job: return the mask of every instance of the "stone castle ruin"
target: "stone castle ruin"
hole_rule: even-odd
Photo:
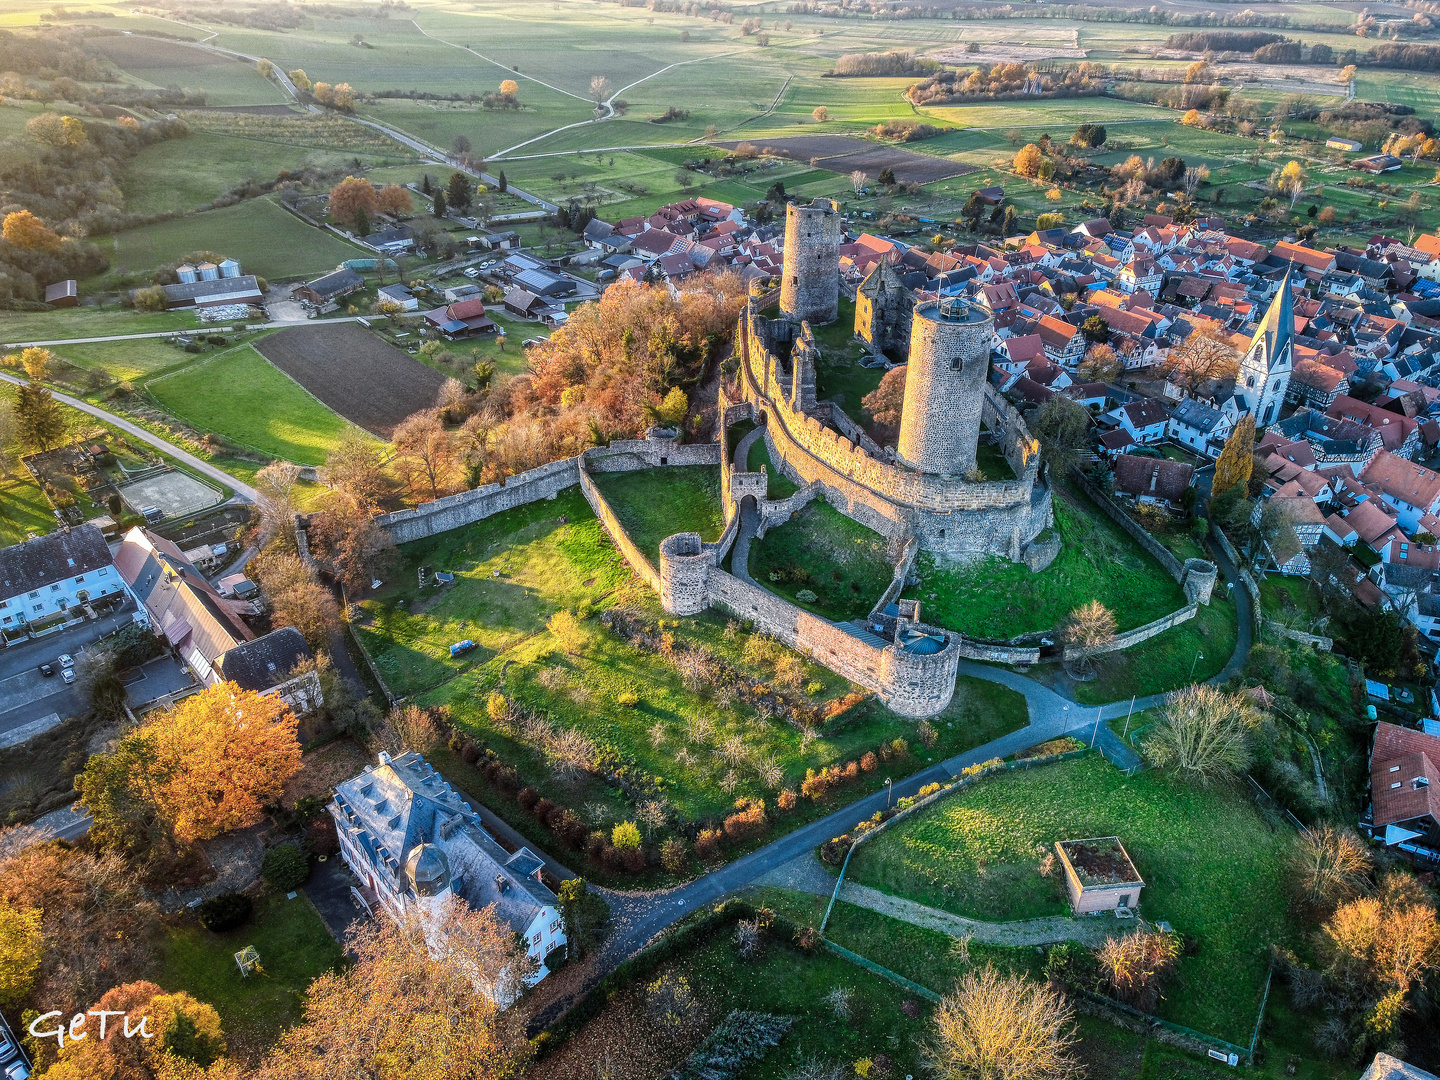
[[[779,318],[765,318],[754,300],[741,315],[734,345],[740,360],[740,395],[755,422],[762,425],[771,459],[788,478],[801,485],[817,484],[835,508],[890,539],[897,548],[914,535],[921,549],[954,558],[994,554],[1041,569],[1058,554],[1058,541],[1035,542],[1053,523],[1051,493],[1043,473],[1038,446],[1019,415],[988,382],[993,321],[987,312],[952,297],[917,305],[910,314],[907,333],[887,332],[890,343],[907,345],[909,358],[898,447],[881,448],[837,406],[816,401],[815,365],[819,355],[805,310],[834,316],[838,309],[838,248],[830,244],[828,228],[838,228],[837,213],[813,206],[788,208]],[[999,445],[1017,480],[985,481],[975,469],[982,434]]]
[[[784,277],[779,291],[753,298],[740,314],[733,347],[739,362],[735,398],[720,390],[717,441],[679,445],[670,436],[615,442],[495,483],[376,519],[399,544],[467,525],[513,507],[548,498],[577,483],[629,566],[659,595],[663,609],[674,616],[722,610],[869,690],[899,714],[917,719],[942,711],[952,700],[960,657],[1025,665],[1123,649],[1190,618],[1210,599],[1216,568],[1198,559],[1181,565],[1131,519],[1119,523],[1147,545],[1186,590],[1188,606],[1093,650],[1016,642],[989,644],[923,623],[919,601],[899,599],[921,550],[956,559],[999,554],[1039,572],[1057,556],[1061,542],[1053,533],[1052,495],[1035,441],[1019,414],[987,381],[993,321],[985,311],[949,297],[914,305],[903,333],[892,325],[897,305],[880,296],[891,320],[885,340],[908,349],[909,363],[898,445],[883,449],[837,406],[817,401],[815,364],[820,355],[811,327],[838,318],[840,220],[837,204],[824,199],[787,209]],[[748,572],[749,546],[818,497],[888,539],[895,565],[892,580],[866,618],[838,624],[803,609],[754,582]],[[702,464],[720,466],[724,531],[713,543],[688,530],[662,540],[657,566],[637,547],[591,477],[595,473]],[[773,464],[800,489],[783,500],[768,499],[768,473],[748,471],[748,450],[763,437]],[[975,469],[982,438],[997,445],[1017,479],[987,482]],[[757,426],[732,447],[730,426],[747,418]],[[760,313],[778,303],[778,318]]]

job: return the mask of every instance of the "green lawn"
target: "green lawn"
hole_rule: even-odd
[[[85,343],[52,347],[52,351],[73,366],[90,371],[98,371],[116,381],[133,381],[171,368],[182,367],[195,362],[196,357],[162,338],[146,338],[123,341]]]
[[[347,432],[355,429],[247,345],[219,354],[212,360],[151,381],[146,386],[162,406],[199,430],[216,432],[227,439],[269,455],[307,465],[319,465]]]
[[[852,760],[887,739],[907,738],[913,757],[891,763],[859,784],[836,789],[835,798],[847,801],[873,789],[887,775],[901,776],[1024,725],[1028,716],[1022,697],[1003,687],[962,678],[951,708],[933,721],[940,738],[928,751],[917,743],[915,727],[870,699],[824,725],[821,737],[806,744],[797,726],[780,717],[762,717],[725,685],[687,689],[675,665],[653,646],[643,648],[607,629],[594,612],[617,607],[681,642],[703,648],[752,678],[772,679],[775,661],[745,655],[753,635],[716,612],[679,620],[661,612],[656,594],[635,582],[576,488],[551,501],[531,504],[402,549],[402,563],[375,599],[365,601],[360,636],[393,692],[451,706],[457,721],[552,797],[579,808],[597,800],[617,815],[628,812],[595,777],[573,790],[553,777],[543,755],[513,731],[498,728],[485,713],[485,697],[504,678],[504,694],[586,734],[647,775],[663,777],[663,791],[680,821],[710,821],[745,794],[771,799],[781,786],[798,787],[807,769]],[[585,610],[582,646],[566,656],[544,624],[561,607]],[[810,700],[823,703],[851,689],[843,678],[808,662],[799,674]],[[458,581],[443,591],[416,588],[418,565],[455,572]],[[828,809],[807,800],[780,820],[787,829]],[[731,736],[745,745],[745,757],[727,764],[714,751]],[[456,661],[449,658],[448,644],[468,637],[481,647]],[[620,703],[625,693],[637,696],[633,707]],[[503,812],[504,800],[485,798]]]
[[[1039,863],[1059,839],[1119,835],[1146,883],[1140,906],[1147,920],[1166,920],[1198,944],[1198,952],[1184,958],[1159,1013],[1167,1018],[1237,1043],[1249,1043],[1271,944],[1289,944],[1294,932],[1287,911],[1285,860],[1294,843],[1294,833],[1267,825],[1247,798],[1227,790],[1184,787],[1156,770],[1127,777],[1094,754],[1084,758],[989,778],[949,798],[859,849],[848,870],[853,880],[962,915],[997,921],[1065,913],[1062,879],[1040,876]]]
[[[16,468],[11,478],[0,480],[0,547],[10,546],[26,539],[29,534],[44,535],[56,528],[56,522],[48,501],[40,488],[22,468]]]
[[[665,537],[681,532],[698,532],[705,541],[717,541],[725,526],[721,507],[719,469],[715,466],[678,466],[646,469],[623,473],[596,473],[592,478],[634,543],[658,566],[659,544]]]
[[[1074,692],[1075,700],[1086,705],[1098,705],[1131,697],[1165,692],[1187,684],[1206,680],[1218,674],[1230,660],[1236,646],[1237,624],[1236,608],[1217,590],[1210,605],[1200,607],[1195,618],[1172,628],[1132,648],[1103,657],[1097,662],[1099,677],[1094,681],[1076,685]]]
[[[1288,622],[1297,621],[1302,629],[1304,623],[1321,615],[1321,604],[1316,588],[1308,578],[1273,575],[1260,581],[1261,603],[1266,616]]]
[[[1025,566],[994,556],[963,563],[943,563],[923,553],[917,563],[921,584],[907,590],[907,595],[920,598],[926,621],[981,638],[1006,639],[1025,633],[1045,631],[1061,625],[1072,610],[1095,598],[1114,613],[1120,630],[1141,626],[1184,605],[1184,592],[1156,561],[1083,496],[1057,484],[1054,490],[1055,520],[1062,542],[1061,553],[1047,569],[1033,575]]]
[[[167,991],[185,991],[214,1006],[219,1012],[231,1055],[252,1062],[286,1029],[302,1017],[303,993],[313,979],[343,963],[341,950],[304,894],[291,901],[278,892],[258,901],[252,923],[218,935],[190,923],[168,928],[162,947],[162,957],[155,981]],[[232,955],[249,944],[257,949],[263,971],[242,979]]]
[[[885,538],[816,499],[791,520],[769,530],[764,538],[751,544],[749,570],[755,581],[807,609],[837,622],[866,616],[892,579],[894,569],[886,557],[887,545]],[[811,593],[815,599],[797,597],[801,591]]]
[[[82,307],[39,312],[22,312],[0,311],[0,339],[6,342],[68,339],[98,336],[192,330],[197,326],[193,311],[143,313],[113,305],[99,307]]]
[[[144,272],[194,251],[211,250],[239,260],[245,272],[273,280],[307,279],[319,275],[347,259],[365,258],[368,253],[326,231],[315,230],[285,210],[269,197],[260,197],[231,206],[121,232],[114,236],[114,266],[121,271]]]
[[[363,602],[368,621],[357,630],[393,693],[409,695],[434,686],[540,632],[555,610],[598,602],[629,576],[577,486],[563,491],[557,500],[532,503],[401,548],[401,564],[375,599]],[[456,582],[442,592],[416,590],[418,566],[455,572]],[[449,657],[449,644],[469,638],[480,648],[456,660]]]
[[[746,467],[748,471],[757,472],[763,467],[767,474],[767,498],[771,500],[782,500],[799,490],[799,486],[789,479],[771,459],[765,439],[761,438],[752,443],[747,456]],[[735,439],[730,444],[734,445]]]

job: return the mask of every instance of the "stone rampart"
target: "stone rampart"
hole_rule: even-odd
[[[1331,651],[1333,647],[1333,639],[1319,635],[1314,635],[1288,627],[1272,620],[1265,620],[1264,627],[1284,639],[1312,646],[1320,651],[1327,652]]]
[[[1099,646],[1089,647],[1065,645],[1063,659],[1067,662],[1124,650],[1150,639],[1170,628],[1195,618],[1198,612],[1198,604],[1191,604],[1142,626],[1116,635],[1111,641]]]
[[[476,489],[424,503],[415,508],[378,516],[375,520],[399,545],[472,524],[501,512],[545,498],[553,498],[566,488],[579,483],[582,458],[590,472],[621,472],[652,467],[719,464],[721,451],[719,443],[677,444],[670,440],[617,440],[608,447],[592,448],[577,456],[556,461]]]
[[[633,542],[599,489],[585,470],[581,469],[578,475],[582,493],[609,534],[624,558],[652,589],[661,592],[661,585],[659,574],[648,558]]]
[[[913,534],[920,538],[921,548],[956,556],[985,552],[1004,555],[1018,561],[1029,542],[1053,522],[1049,490],[1041,478],[1038,450],[1018,414],[985,384],[983,412],[990,417],[1018,478],[1010,481],[974,482],[923,474],[883,459],[815,416],[788,404],[794,378],[788,359],[771,350],[771,338],[790,340],[790,329],[774,328],[750,306],[740,315],[736,345],[741,361],[741,390],[764,424],[772,462],[796,484],[821,483],[829,500],[843,513],[893,540]]]
[[[828,621],[803,610],[776,595],[717,569],[710,569],[707,590],[711,606],[722,608],[736,617],[751,621],[757,628],[856,683],[874,691],[891,709],[905,716],[920,718],[941,711],[953,697],[959,651],[952,641],[934,655],[913,654],[893,644],[880,649]]]
[[[874,621],[884,610],[889,605],[898,600],[913,569],[919,550],[918,539],[912,536],[906,540],[899,559],[894,568],[891,581],[871,610],[869,621]]]
[[[757,529],[757,538],[763,538],[769,529],[788,521],[823,492],[821,486],[815,482],[807,485],[783,500],[757,500],[760,519]]]
[[[397,544],[403,544],[469,525],[501,512],[542,499],[555,497],[561,491],[579,482],[579,457],[574,457],[554,462],[476,489],[423,504],[415,508],[382,515],[376,518],[377,525],[386,530]]]

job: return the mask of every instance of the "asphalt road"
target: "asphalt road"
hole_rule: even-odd
[[[134,604],[128,603],[123,610],[68,630],[12,645],[0,651],[0,735],[54,713],[63,720],[85,711],[89,706],[75,685],[64,683],[56,663],[56,674],[48,678],[41,675],[37,667],[44,662],[55,662],[60,653],[68,653],[79,660],[84,649],[96,640],[132,621]]]

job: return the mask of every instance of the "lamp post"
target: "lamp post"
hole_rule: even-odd
[[[1098,727],[1101,719],[1102,707],[1097,707],[1097,714],[1095,723],[1092,729],[1092,739],[1089,747],[1093,748],[1098,734]]]
[[[1128,737],[1128,726],[1133,715],[1133,709],[1136,698],[1136,695],[1132,695],[1132,700],[1129,711],[1127,714],[1127,718],[1124,733],[1122,736],[1122,741]]]
[[[1196,658],[1192,663],[1192,670],[1189,676],[1193,679],[1194,672],[1199,659],[1203,658],[1203,652],[1197,650]]]
[[[884,781],[887,789],[887,811],[890,807],[891,801],[891,797],[893,793],[893,779],[888,778]]]

